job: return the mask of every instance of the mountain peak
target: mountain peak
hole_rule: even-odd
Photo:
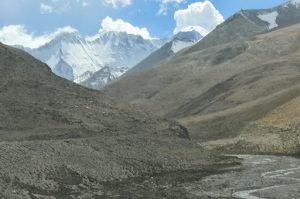
[[[67,41],[72,40],[76,39],[74,40],[82,39],[82,37],[79,32],[62,32],[58,34],[57,34],[55,38],[52,40],[63,40]]]
[[[46,63],[50,66],[54,72],[60,76],[70,80],[82,79],[82,75],[87,76],[83,74],[88,71],[95,73],[94,72],[101,70],[104,66],[108,66],[112,68],[116,66],[130,68],[146,57],[160,46],[158,41],[147,40],[140,36],[129,34],[125,32],[109,31],[102,31],[94,36],[90,37],[82,37],[77,31],[63,31],[52,40],[40,48],[32,50],[28,50],[32,55]],[[59,58],[63,58],[66,63],[59,63]],[[117,75],[122,74],[118,72]]]
[[[176,34],[180,32],[190,32],[194,31],[199,33],[200,35],[205,36],[210,32],[204,28],[200,26],[186,26],[185,28],[181,29],[181,30],[176,32]]]
[[[300,4],[300,0],[290,0],[289,3],[294,5],[299,6]]]
[[[173,40],[179,40],[187,42],[197,42],[203,38],[203,34],[202,36],[198,31],[194,30],[190,30],[192,31],[188,31],[180,32],[173,36]]]
[[[113,37],[128,37],[139,38],[143,39],[143,37],[139,35],[130,34],[126,32],[120,31],[101,31],[97,34],[101,37],[106,37],[104,36]]]

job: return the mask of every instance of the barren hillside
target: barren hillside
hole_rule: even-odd
[[[210,140],[237,136],[250,121],[258,119],[281,105],[298,96],[298,90],[290,90],[299,84],[300,64],[299,58],[300,24],[247,38],[201,50],[191,48],[178,54],[168,61],[153,69],[128,76],[105,88],[105,92],[112,96],[126,100],[158,115],[178,119],[183,125],[187,126],[193,138]]]
[[[54,75],[46,65],[22,51],[0,44],[0,146],[0,198],[99,198],[108,196],[103,187],[105,182],[144,175],[185,169],[198,168],[215,163],[215,159],[190,142],[186,129],[175,122],[159,119],[124,103],[117,102],[107,97],[103,93],[84,88]],[[227,159],[222,159],[218,164],[226,163]]]

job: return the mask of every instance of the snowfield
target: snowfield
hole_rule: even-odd
[[[258,16],[260,19],[269,23],[269,28],[270,30],[275,28],[278,27],[278,23],[277,25],[276,20],[278,16],[279,15],[277,11],[273,11],[275,12],[272,12],[265,14],[258,15]]]

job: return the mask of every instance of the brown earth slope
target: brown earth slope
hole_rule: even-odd
[[[82,87],[58,77],[52,73],[48,66],[34,59],[21,51],[1,45],[0,76],[0,113],[0,136],[2,140],[28,140],[72,138],[83,137],[90,137],[100,135],[114,135],[145,133],[145,134],[165,131],[168,132],[169,123],[155,118],[126,104],[118,103],[100,92],[96,92]],[[174,123],[174,128],[178,128],[178,132],[174,131],[174,134],[178,133],[179,136],[187,138],[187,133]],[[42,132],[46,129],[44,136]]]
[[[166,62],[150,70],[127,76],[105,88],[105,92],[112,96],[126,100],[132,103],[145,108],[155,114],[171,118],[176,118],[189,129],[192,138],[203,141],[234,137],[240,134],[245,127],[252,121],[259,119],[279,106],[288,102],[299,95],[300,75],[300,24],[248,38],[235,40],[234,42],[216,46],[203,50],[193,47],[181,52]]]
[[[45,199],[62,198],[110,198],[112,193],[105,193],[103,186],[104,181],[118,180],[137,176],[181,169],[198,168],[207,164],[213,164],[215,159],[206,155],[197,147],[190,143],[186,129],[174,122],[155,118],[126,104],[118,103],[107,97],[103,93],[87,89],[53,75],[48,67],[22,51],[0,44],[0,194],[0,198]]]
[[[242,129],[240,134],[236,137],[232,139],[222,139],[206,142],[208,143],[203,143],[207,149],[211,149],[224,152],[231,153],[250,153],[271,154],[284,154],[299,155],[300,149],[300,96],[288,101],[262,117],[249,123]],[[300,93],[300,88],[294,91]]]

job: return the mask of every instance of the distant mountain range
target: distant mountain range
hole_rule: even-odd
[[[140,71],[154,67],[158,65],[171,56],[191,46],[186,52],[203,49],[217,45],[226,43],[236,39],[253,35],[269,31],[276,28],[285,27],[298,22],[300,18],[300,5],[299,0],[292,0],[287,3],[271,9],[251,10],[242,10],[231,17],[213,31],[207,36],[203,35],[191,27],[184,32],[180,32],[169,39],[145,39],[140,36],[128,34],[124,32],[100,32],[95,36],[88,38],[81,36],[78,32],[68,33],[61,33],[50,42],[36,49],[24,49],[38,59],[48,64],[51,68],[53,72],[59,76],[91,88],[100,89],[107,84],[129,71],[127,74]],[[193,45],[201,40],[201,44]]]
[[[84,86],[95,89],[100,89],[104,86],[120,77],[120,76],[124,74],[128,74],[151,67],[157,64],[161,61],[166,59],[170,56],[181,50],[190,46],[201,40],[204,37],[200,33],[192,29],[185,32],[180,32],[173,36],[170,41],[165,44],[160,48],[149,56],[148,56],[143,60],[132,68],[120,67],[105,67],[94,73],[90,74],[91,75],[82,82],[78,82]]]
[[[140,36],[128,34],[124,32],[102,32],[91,38],[82,37],[77,31],[72,33],[62,33],[48,43],[36,49],[27,49],[25,50],[38,59],[48,64],[51,68],[53,72],[59,76],[78,83],[85,81],[92,74],[105,68],[109,68],[109,71],[120,71],[117,73],[109,74],[104,78],[109,79],[108,76],[116,77],[122,74],[162,45],[166,40],[155,39],[147,40]]]
[[[94,89],[100,89],[108,83],[116,79],[125,73],[137,64],[146,58],[152,53],[157,50],[167,42],[168,56],[161,57],[161,60],[178,51],[193,44],[203,38],[196,30],[191,30],[186,32],[181,32],[169,39],[145,39],[141,36],[128,34],[124,32],[118,32],[112,31],[100,32],[96,35],[92,37],[83,37],[77,32],[62,32],[49,42],[42,46],[35,49],[25,48],[21,46],[14,46],[26,51],[38,59],[48,64],[56,75]]]

